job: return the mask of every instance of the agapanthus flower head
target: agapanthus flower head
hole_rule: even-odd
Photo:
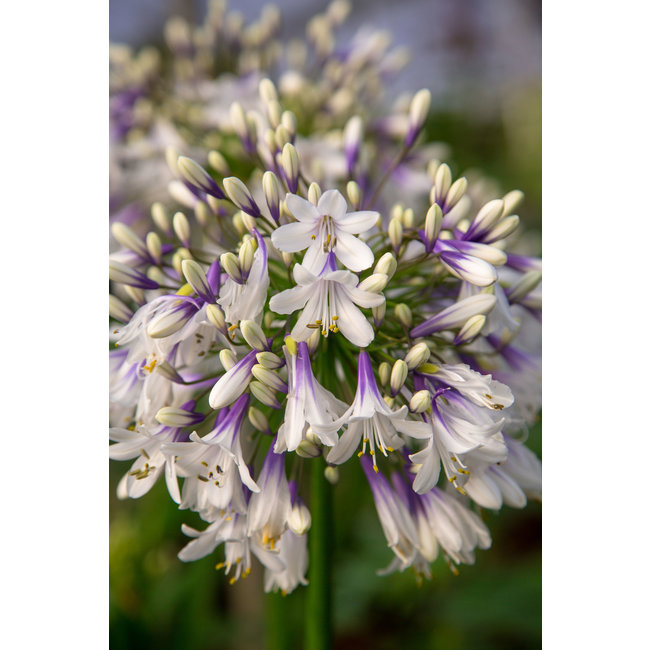
[[[439,554],[451,565],[473,563],[476,550],[489,547],[492,539],[476,508],[521,507],[541,494],[541,465],[520,436],[533,424],[540,406],[541,261],[514,246],[521,223],[514,211],[524,196],[517,191],[501,194],[469,173],[454,179],[441,145],[422,144],[432,97],[426,88],[388,106],[380,99],[384,81],[401,66],[381,33],[371,32],[337,45],[336,30],[346,15],[344,3],[336,3],[309,23],[307,42],[290,48],[277,39],[277,11],[266,11],[252,28],[216,2],[198,33],[180,18],[166,25],[168,56],[148,58],[112,51],[111,114],[116,175],[110,191],[115,209],[109,270],[111,331],[110,378],[112,459],[133,461],[118,489],[121,497],[142,497],[164,473],[170,496],[180,508],[193,511],[207,524],[203,530],[182,527],[191,540],[178,554],[184,562],[204,557],[223,545],[223,567],[231,581],[248,576],[255,555],[265,568],[264,590],[288,592],[307,583],[308,535],[322,535],[323,525],[316,488],[307,492],[306,480],[344,481],[343,464],[365,474],[393,560],[386,571],[412,569],[426,578]]]

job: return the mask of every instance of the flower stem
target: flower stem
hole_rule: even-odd
[[[289,650],[290,646],[289,639],[289,629],[287,619],[287,606],[286,597],[279,593],[268,593],[266,598],[267,650]]]
[[[330,650],[332,646],[331,613],[331,576],[330,572],[331,562],[330,554],[333,520],[331,487],[324,475],[325,463],[323,458],[319,457],[312,462],[311,491],[311,509],[312,523],[309,535],[309,554],[310,558],[309,577],[309,586],[307,591],[305,631],[305,650]]]

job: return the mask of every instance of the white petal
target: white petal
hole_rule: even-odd
[[[363,314],[351,301],[347,296],[341,297],[339,293],[337,304],[337,314],[339,317],[337,324],[342,334],[352,343],[360,347],[366,347],[374,338],[374,332],[372,327]]]
[[[293,275],[295,280],[297,284],[302,285],[307,285],[312,284],[318,280],[317,275],[313,273],[307,268],[303,265],[298,263],[294,265],[293,271]]]
[[[347,202],[341,193],[337,190],[329,190],[323,193],[318,203],[318,212],[322,215],[329,215],[336,221],[345,215],[347,211]]]
[[[310,246],[304,256],[302,262],[303,267],[316,275],[318,275],[325,265],[329,255],[323,249],[322,241],[317,239]]]
[[[334,252],[341,263],[349,269],[357,272],[369,268],[372,264],[374,260],[374,254],[368,245],[353,235],[346,232],[337,232],[337,238]]]
[[[269,304],[270,310],[276,313],[283,314],[290,314],[299,309],[303,308],[313,291],[312,286],[297,286],[281,292],[271,297]]]
[[[338,442],[330,451],[327,457],[328,464],[340,464],[348,460],[359,445],[362,433],[362,422],[352,422],[341,436]]]
[[[341,230],[347,233],[356,234],[363,233],[376,225],[380,217],[380,213],[373,211],[359,211],[346,214],[336,219],[336,223],[337,231]]]
[[[288,194],[285,199],[286,207],[296,220],[313,225],[320,217],[320,212],[312,203],[294,194]]]
[[[272,233],[271,238],[273,244],[278,250],[286,252],[295,252],[303,250],[312,244],[314,238],[318,233],[317,225],[310,222],[294,222],[281,226]]]
[[[349,299],[353,301],[357,305],[364,308],[368,308],[378,306],[384,303],[385,299],[383,295],[374,293],[353,287],[345,287],[344,290]]]

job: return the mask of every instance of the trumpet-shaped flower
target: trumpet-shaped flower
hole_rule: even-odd
[[[295,252],[308,249],[301,264],[315,273],[325,264],[328,253],[332,252],[347,269],[357,272],[370,267],[375,259],[370,246],[353,235],[365,232],[374,226],[379,218],[379,213],[372,211],[362,211],[347,213],[347,202],[338,190],[328,190],[321,195],[317,207],[310,202],[294,194],[288,194],[285,200],[287,207],[297,221],[280,227],[273,232],[272,241],[275,247],[284,252]]]
[[[404,406],[394,412],[390,409],[380,394],[372,371],[372,367],[368,353],[363,349],[358,356],[358,384],[354,401],[347,411],[330,425],[312,425],[312,429],[317,435],[337,430],[347,423],[347,428],[333,449],[329,452],[327,460],[332,464],[344,463],[354,452],[363,439],[362,454],[368,445],[374,468],[377,472],[376,449],[385,455],[389,452],[401,447],[405,442],[399,437],[399,433],[416,438],[428,438],[432,433],[426,422],[407,420],[408,407]]]
[[[364,348],[374,339],[374,330],[357,305],[366,308],[379,306],[385,301],[383,295],[369,292],[358,288],[358,278],[351,272],[344,270],[337,270],[334,254],[330,253],[324,266],[317,276],[300,263],[294,266],[294,277],[298,285],[273,296],[269,304],[270,310],[283,314],[289,314],[299,309],[304,308],[291,333],[292,337],[298,341],[308,340],[314,329],[320,329],[323,336],[328,336],[330,331],[335,333],[339,331],[352,343]]]

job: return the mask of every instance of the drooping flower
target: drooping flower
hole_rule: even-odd
[[[295,252],[308,249],[301,264],[311,271],[317,273],[324,265],[331,251],[346,268],[357,272],[372,266],[374,256],[369,246],[354,235],[368,231],[376,224],[379,218],[379,213],[372,211],[347,212],[347,202],[338,190],[328,190],[321,195],[317,206],[295,194],[287,194],[286,203],[288,209],[297,221],[280,227],[273,232],[272,241],[275,247],[284,252]]]
[[[357,306],[366,308],[379,306],[385,302],[383,295],[369,292],[358,288],[358,278],[348,270],[337,270],[334,253],[330,252],[324,266],[317,275],[301,264],[296,264],[293,271],[297,286],[274,295],[269,302],[270,309],[281,314],[290,314],[299,309],[304,308],[291,333],[292,337],[298,341],[305,341],[310,337],[314,329],[320,329],[323,336],[328,336],[330,331],[335,333],[339,331],[352,343],[365,348],[374,338],[373,328]]]
[[[340,418],[328,425],[312,424],[313,432],[323,434],[337,430],[346,424],[348,426],[337,443],[329,453],[327,459],[330,464],[339,464],[345,462],[354,452],[363,439],[362,453],[368,448],[376,472],[377,468],[375,455],[377,450],[386,455],[390,452],[403,446],[404,442],[398,434],[402,434],[415,438],[426,438],[430,436],[430,429],[425,422],[408,420],[408,407],[404,406],[395,411],[390,409],[379,392],[372,370],[371,362],[368,353],[361,349],[358,359],[358,376],[357,391],[353,403]]]
[[[309,351],[306,343],[302,341],[297,344],[297,355],[285,350],[287,361],[289,388],[284,421],[279,430],[274,450],[277,454],[285,450],[294,451],[305,437],[305,432],[308,426],[319,436],[322,443],[331,447],[337,443],[336,431],[316,432],[317,425],[332,424],[348,406],[323,387],[314,377],[309,358]]]

